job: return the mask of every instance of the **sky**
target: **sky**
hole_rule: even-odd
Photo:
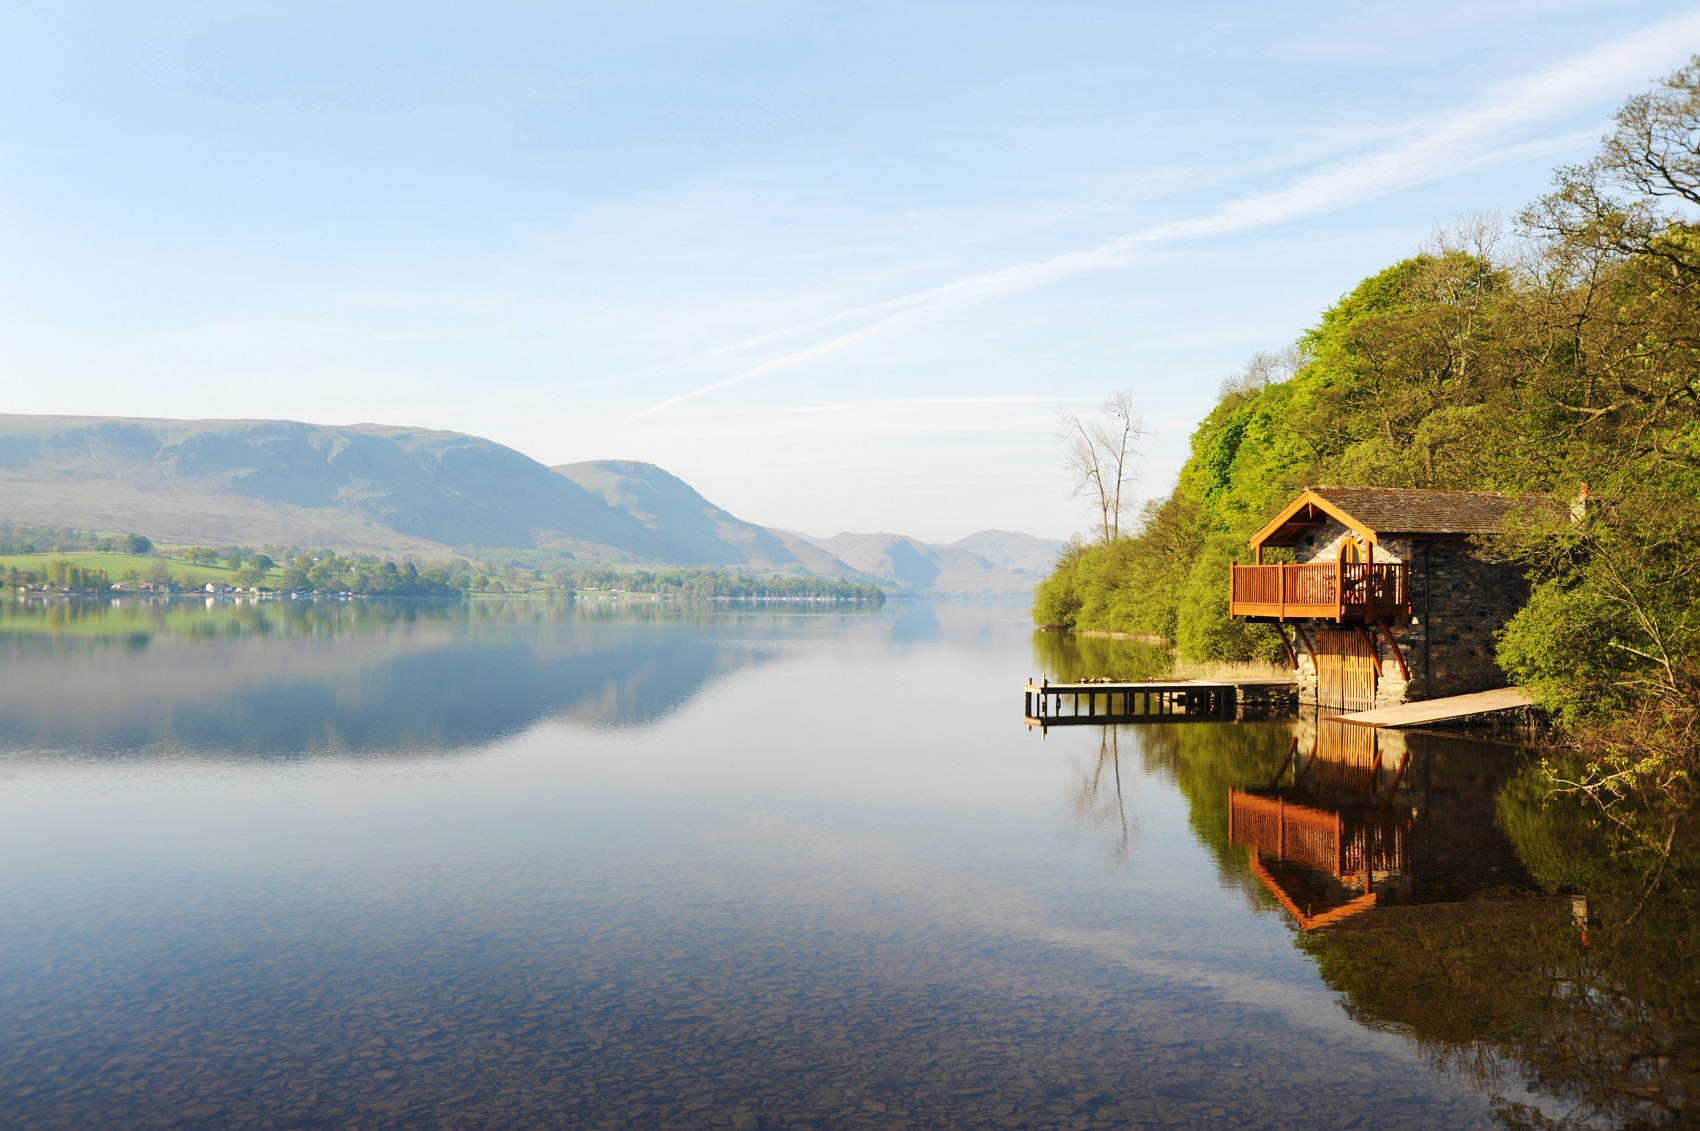
[[[1619,103],[1700,50],[1700,5],[1652,2],[1188,3],[710,0],[601,3],[52,2],[0,4],[0,412],[397,424],[478,433],[550,464],[615,457],[658,463],[743,519],[819,534],[886,530],[944,542],[990,527],[1063,538],[1091,522],[1061,465],[1058,418],[1130,389],[1146,423],[1139,493],[1165,494],[1223,379],[1256,351],[1288,345],[1345,291],[1471,213],[1510,217],[1549,186],[1553,167],[1588,159]]]

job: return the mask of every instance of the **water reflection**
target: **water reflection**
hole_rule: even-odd
[[[1637,831],[1545,797],[1520,751],[1431,735],[1363,747],[1309,722],[1198,723],[1026,733],[1012,698],[1037,658],[1020,609],[956,605],[888,609],[874,616],[490,605],[208,610],[3,613],[0,690],[2,725],[76,753],[122,737],[148,758],[0,757],[0,1125],[15,1126],[822,1128],[1412,1127],[1678,1125],[1695,1087],[1695,862],[1691,830],[1650,822]],[[1334,820],[1333,855],[1262,846],[1240,811],[1251,800]],[[1306,932],[1251,866],[1251,851],[1307,916],[1297,878],[1375,905]],[[473,758],[280,759],[305,750],[457,750],[503,730]],[[1569,916],[1569,894],[1588,896],[1587,946]],[[50,719],[33,695],[98,722]],[[1676,832],[1662,869],[1642,850]],[[304,708],[265,697],[315,687]]]
[[[1306,932],[1379,908],[1471,898],[1485,889],[1527,888],[1529,882],[1503,837],[1491,831],[1490,815],[1463,802],[1464,795],[1493,798],[1509,778],[1514,764],[1509,757],[1485,757],[1473,750],[1460,758],[1447,756],[1446,739],[1357,726],[1323,718],[1295,729],[1287,759],[1268,784],[1247,789],[1230,788],[1228,843],[1246,848],[1247,865],[1253,875]],[[1469,765],[1466,782],[1455,781],[1462,764]]]
[[[1364,1019],[1390,1018],[1411,1028],[1434,1065],[1458,1073],[1491,1095],[1515,1082],[1573,1105],[1563,1122],[1512,1098],[1500,1101],[1500,1122],[1511,1127],[1591,1126],[1642,1127],[1685,1125],[1700,1087],[1700,985],[1694,960],[1700,955],[1693,820],[1680,819],[1663,879],[1653,878],[1646,855],[1603,850],[1599,817],[1571,799],[1551,799],[1526,769],[1498,794],[1500,825],[1539,882],[1540,899],[1487,898],[1421,908],[1365,929],[1319,933],[1302,941],[1328,982],[1343,992],[1349,1012]]]
[[[1106,726],[1100,732],[1097,755],[1090,768],[1079,774],[1072,802],[1076,820],[1095,833],[1107,834],[1107,855],[1118,863],[1125,864],[1130,860],[1132,843],[1137,831],[1136,818],[1130,815],[1121,749],[1122,731],[1120,727]]]
[[[1496,1123],[1512,1128],[1681,1126],[1690,1118],[1700,1079],[1700,862],[1694,817],[1625,805],[1607,815],[1591,802],[1551,795],[1535,764],[1518,749],[1442,734],[1402,734],[1312,718],[1284,726],[1150,728],[1144,736],[1148,762],[1174,779],[1190,799],[1193,827],[1248,898],[1284,916],[1351,1018],[1370,1027],[1411,1034],[1428,1063],[1491,1098]]]
[[[593,727],[643,726],[665,717],[727,673],[764,662],[812,622],[807,617],[749,617],[737,633],[726,632],[726,611],[578,603],[285,602],[122,601],[0,602],[0,744],[12,750],[114,756],[160,752],[221,757],[292,757],[317,754],[440,754],[480,746],[553,717]]]
[[[1134,682],[1169,676],[1173,668],[1173,655],[1164,644],[1136,640],[1081,636],[1071,633],[1040,630],[1032,633],[1033,653],[1038,665],[1055,683],[1104,678]]]

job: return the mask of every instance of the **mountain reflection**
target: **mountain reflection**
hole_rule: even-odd
[[[231,757],[444,753],[485,744],[552,717],[594,727],[643,726],[672,713],[720,676],[763,661],[802,618],[751,616],[748,629],[729,641],[723,611],[582,603],[265,602],[257,604],[115,601],[0,604],[0,746],[17,751],[117,756],[162,753]]]

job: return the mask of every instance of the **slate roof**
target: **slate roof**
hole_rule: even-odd
[[[1498,531],[1505,516],[1519,502],[1516,497],[1493,492],[1481,492],[1361,487],[1355,488],[1311,487],[1310,492],[1380,535],[1403,534],[1441,534],[1464,535],[1493,533]]]
[[[1395,535],[1442,537],[1460,537],[1497,532],[1506,514],[1518,505],[1551,506],[1551,501],[1541,496],[1512,496],[1497,493],[1361,487],[1324,487],[1307,489],[1251,538],[1252,547],[1296,544],[1297,539],[1332,515],[1374,542]]]

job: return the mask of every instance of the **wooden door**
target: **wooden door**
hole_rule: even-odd
[[[1353,711],[1373,709],[1375,701],[1376,681],[1374,659],[1370,650],[1372,646],[1363,634],[1354,630],[1326,629],[1317,631],[1318,671],[1318,706]]]

